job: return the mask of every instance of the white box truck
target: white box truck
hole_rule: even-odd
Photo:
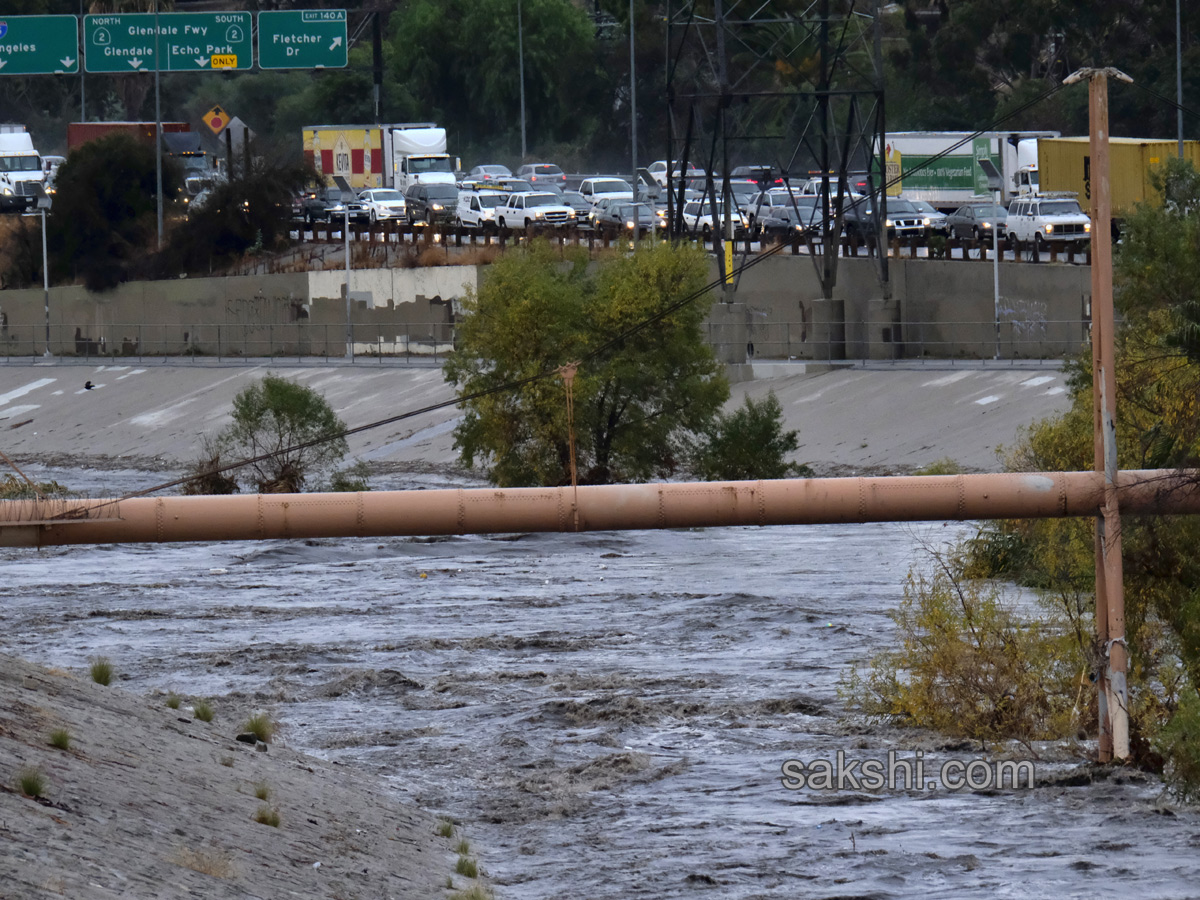
[[[898,167],[902,196],[914,200],[923,200],[944,211],[949,211],[973,200],[994,197],[979,159],[989,159],[1004,180],[1000,198],[1005,205],[1012,196],[1037,192],[1037,138],[1059,137],[1059,132],[989,132],[977,135],[967,132],[893,132],[885,135],[885,158],[888,164],[890,181]]]
[[[446,153],[446,131],[432,123],[405,123],[384,125],[329,125],[307,126],[302,131],[305,155],[330,187],[336,184],[335,177],[341,177],[354,188],[390,187],[404,192],[412,184],[446,183],[454,185],[457,161]]]

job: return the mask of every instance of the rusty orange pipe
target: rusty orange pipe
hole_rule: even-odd
[[[11,501],[0,504],[0,545],[36,547],[72,544],[538,532],[903,521],[1095,516],[1104,502],[1104,474],[1094,472],[875,477],[594,486],[578,488],[576,511],[571,488],[470,489],[382,492],[145,498],[118,501],[88,500]],[[1148,470],[1118,473],[1119,506],[1127,514],[1200,513],[1200,471]]]

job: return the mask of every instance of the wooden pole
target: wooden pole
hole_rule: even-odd
[[[1098,676],[1100,725],[1099,758],[1101,762],[1129,757],[1129,740],[1127,674],[1128,656],[1125,629],[1121,525],[1117,491],[1118,467],[1115,429],[1116,397],[1113,296],[1112,291],[1111,194],[1109,178],[1108,76],[1131,80],[1117,69],[1081,69],[1067,79],[1067,84],[1087,77],[1089,84],[1089,101],[1091,176],[1092,326],[1094,441],[1094,470],[1104,478],[1104,491],[1101,513],[1096,520],[1096,610],[1097,642],[1105,662]]]

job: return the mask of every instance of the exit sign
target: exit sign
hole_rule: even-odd
[[[173,72],[218,69],[251,69],[253,64],[253,18],[250,12],[222,12],[215,13],[143,13],[84,16],[84,54],[86,71],[90,73],[121,73],[154,71]]]

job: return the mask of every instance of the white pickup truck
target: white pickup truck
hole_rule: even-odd
[[[495,219],[500,228],[521,229],[533,226],[565,227],[577,224],[576,213],[573,207],[564,204],[558,195],[550,192],[522,192],[508,195],[504,202],[495,208]]]

